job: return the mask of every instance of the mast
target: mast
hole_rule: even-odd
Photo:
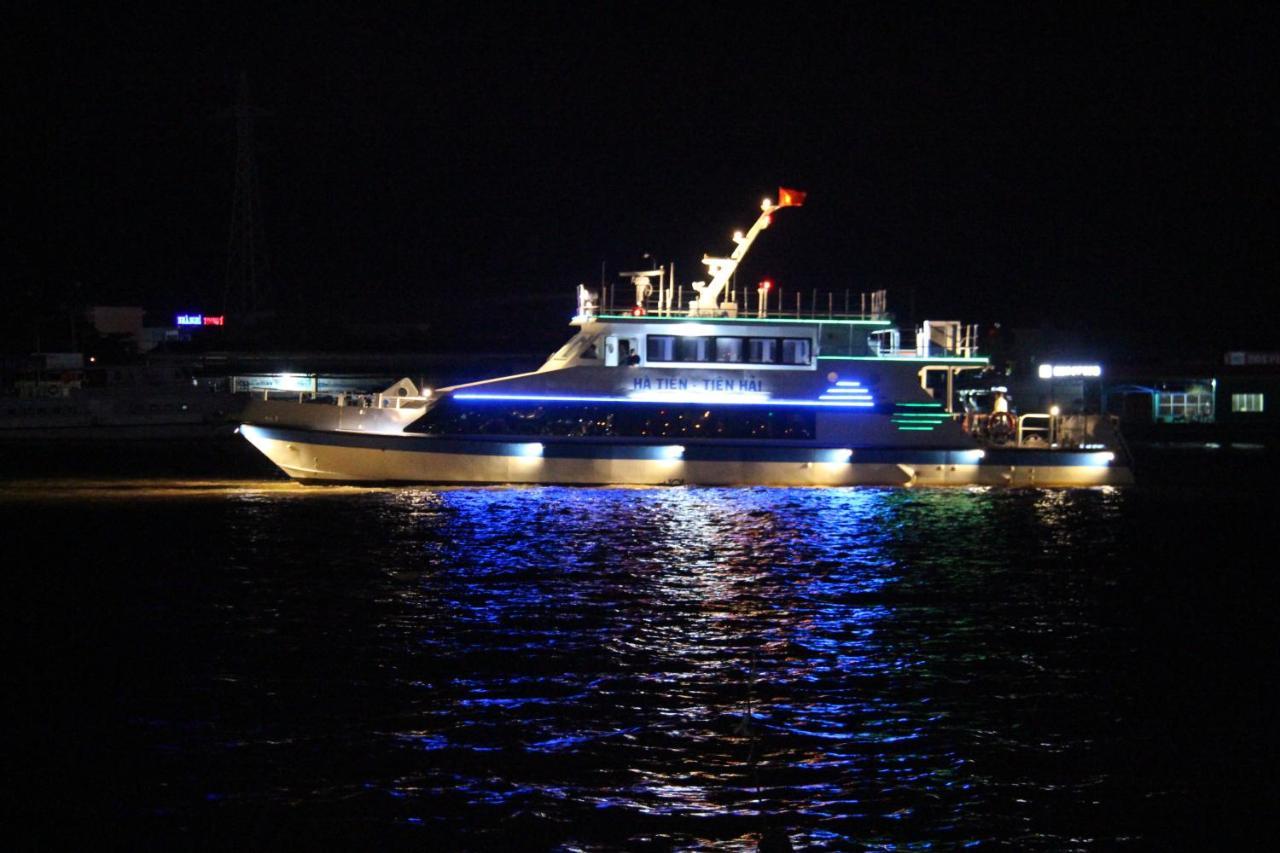
[[[801,206],[806,194],[799,191],[779,188],[779,203],[775,204],[767,197],[762,202],[760,215],[750,229],[744,234],[740,231],[734,233],[733,240],[736,246],[728,258],[704,256],[702,260],[711,275],[711,282],[694,282],[692,286],[699,296],[690,306],[690,315],[713,314],[717,311],[721,294],[725,286],[732,278],[738,266],[758,235],[772,223],[773,214],[784,207]]]

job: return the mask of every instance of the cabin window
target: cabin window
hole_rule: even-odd
[[[671,362],[676,360],[676,340],[675,336],[655,335],[648,335],[647,340],[647,362]]]
[[[1264,395],[1260,393],[1234,393],[1231,395],[1232,403],[1232,411],[1243,413],[1260,413],[1264,411]]]
[[[699,362],[808,365],[812,363],[812,340],[807,338],[787,338],[783,339],[756,337],[747,338],[726,336],[680,337],[665,335],[647,335],[646,340],[647,362]]]
[[[802,339],[788,338],[782,340],[782,360],[783,364],[806,365],[810,363],[810,353],[811,345],[809,339]]]
[[[751,363],[768,364],[777,363],[777,340],[768,338],[750,338],[747,342],[747,361]]]
[[[720,438],[745,439],[813,440],[816,430],[816,417],[813,412],[793,409],[771,410],[766,407],[725,407],[622,404],[614,407],[587,404],[519,402],[507,404],[493,402],[464,405],[460,401],[448,400],[431,409],[407,431],[437,435],[534,436],[566,437],[609,436],[644,438]]]
[[[680,361],[695,362],[705,362],[711,360],[711,344],[713,339],[706,337],[683,337],[679,342]]]
[[[742,362],[743,338],[717,337],[715,341],[716,362]]]

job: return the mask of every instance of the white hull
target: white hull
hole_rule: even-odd
[[[1063,487],[1072,486],[1126,485],[1133,480],[1127,468],[1104,464],[1021,465],[955,462],[940,458],[937,462],[792,461],[625,458],[580,458],[502,453],[465,453],[336,444],[329,441],[309,441],[296,435],[277,439],[263,429],[246,425],[241,432],[268,458],[295,480],[323,483],[387,483],[636,485],[831,486],[878,485],[960,486],[967,485]],[[948,455],[954,458],[971,458],[961,451]]]

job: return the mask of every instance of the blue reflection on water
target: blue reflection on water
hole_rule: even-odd
[[[926,624],[946,632],[936,613],[922,623],[895,625],[921,608],[897,597],[897,587],[929,583],[931,574],[957,571],[990,534],[991,504],[985,491],[905,492],[897,490],[528,490],[403,494],[416,522],[441,529],[423,549],[435,566],[405,604],[429,615],[420,639],[425,651],[495,668],[486,678],[456,678],[439,686],[454,749],[516,749],[515,768],[531,779],[558,774],[535,754],[569,754],[617,779],[607,795],[590,776],[555,780],[567,800],[656,817],[785,815],[840,827],[833,839],[861,835],[881,821],[908,822],[920,810],[899,801],[931,800],[930,819],[958,831],[972,800],[950,794],[965,766],[953,740],[937,734],[949,712],[930,696],[931,654],[912,641]],[[510,788],[510,772],[494,790],[480,774],[462,784],[472,806],[535,793],[546,784]],[[937,551],[916,548],[917,536],[933,540]]]
[[[1110,490],[1040,492],[874,489],[530,489],[370,490],[310,498],[255,496],[226,503],[221,544],[201,601],[209,610],[175,619],[171,634],[198,637],[191,694],[217,689],[217,743],[236,743],[234,758],[190,734],[156,733],[177,739],[191,765],[208,764],[239,803],[316,804],[355,821],[380,808],[401,825],[425,820],[462,848],[505,845],[534,831],[551,846],[638,845],[739,849],[772,826],[813,849],[955,847],[985,839],[1016,844],[1032,831],[1049,846],[1067,836],[1052,814],[1084,808],[1114,783],[1094,744],[1107,735],[1107,706],[1093,696],[1097,657],[1114,646],[1116,627],[1099,622],[1096,591],[1116,565],[1116,520],[1126,497]],[[274,784],[246,780],[236,768],[272,766]]]

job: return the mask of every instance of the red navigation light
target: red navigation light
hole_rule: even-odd
[[[773,283],[770,279],[766,279],[761,281],[759,285],[759,289],[763,290],[767,290],[771,289]]]
[[[646,314],[645,309],[641,306],[636,305],[631,312],[632,316],[642,316]]]

